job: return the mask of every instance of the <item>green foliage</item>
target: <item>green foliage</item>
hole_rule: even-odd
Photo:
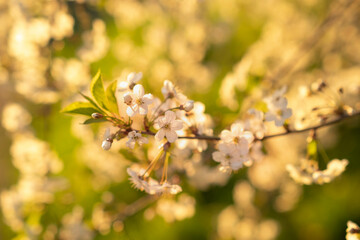
[[[93,104],[92,104],[88,102],[75,102],[73,103],[72,103],[60,111],[63,113],[76,114],[78,114],[87,116],[91,116],[91,114],[98,112],[98,109],[94,108]]]
[[[117,85],[117,81],[113,81],[107,88],[106,91],[107,105],[109,110],[113,113],[119,114],[118,113],[118,111],[117,100],[115,96],[116,89]]]
[[[94,100],[80,92],[81,95],[93,105],[91,106],[93,106],[97,109],[99,113],[105,113],[98,105]]]
[[[95,100],[87,96],[80,92],[80,94],[89,102],[76,102],[72,103],[66,107],[61,111],[62,113],[77,114],[83,115],[91,117],[93,113],[99,113],[107,116],[107,111],[113,113],[118,114],[117,100],[115,96],[117,81],[113,81],[107,88],[105,92],[100,70],[99,70],[93,78],[91,83],[90,90],[92,95]],[[86,120],[83,124],[87,124],[98,123],[107,121],[106,117],[101,119],[95,119],[91,118]]]
[[[314,139],[310,141],[307,145],[307,154],[309,159],[313,159],[316,160],[317,158],[317,141]]]
[[[106,110],[111,110],[109,109],[108,108],[108,100],[105,94],[105,92],[103,82],[101,75],[101,71],[99,69],[98,71],[91,81],[90,90],[92,95],[99,106]]]
[[[120,149],[119,152],[121,154],[127,159],[134,162],[139,162],[139,159],[135,156],[133,152],[132,152],[127,149]]]
[[[82,123],[86,125],[88,124],[97,123],[99,123],[107,121],[106,119],[95,119],[91,118],[86,120]]]

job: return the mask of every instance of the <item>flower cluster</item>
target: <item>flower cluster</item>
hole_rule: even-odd
[[[221,164],[221,169],[225,171],[229,170],[229,169],[233,170],[237,170],[241,168],[243,164],[250,161],[249,153],[250,147],[254,140],[253,134],[249,131],[245,131],[243,124],[239,123],[234,123],[231,127],[231,131],[227,130],[223,130],[221,133],[221,141],[218,146],[219,150],[213,153],[213,159]]]
[[[127,171],[130,177],[130,180],[134,187],[142,191],[144,191],[151,195],[158,194],[176,194],[182,191],[182,188],[178,185],[174,184],[174,185],[170,184],[167,182],[160,183],[152,178],[148,177],[146,170],[141,168],[137,170],[131,169],[133,168],[128,168]]]
[[[114,140],[119,140],[127,137],[126,147],[134,149],[137,142],[140,146],[149,143],[149,139],[145,136],[153,135],[157,143],[161,145],[155,158],[146,170],[142,168],[139,169],[133,166],[127,170],[131,180],[135,188],[150,194],[176,194],[182,190],[180,186],[170,184],[167,179],[168,163],[164,163],[163,168],[163,176],[160,182],[148,176],[153,172],[159,162],[164,161],[168,161],[169,156],[168,152],[170,147],[178,138],[179,134],[183,133],[187,131],[192,131],[194,135],[206,130],[204,126],[206,117],[203,110],[199,112],[198,104],[188,98],[178,90],[174,84],[168,80],[165,80],[161,91],[164,97],[163,101],[149,93],[145,94],[144,87],[139,82],[142,78],[142,73],[129,73],[125,80],[117,82],[114,94],[117,99],[117,106],[118,114],[110,116],[103,112],[92,114],[92,118],[97,119],[106,119],[120,129],[116,132],[111,132],[109,128],[105,131],[102,147],[105,150],[110,150]]]
[[[360,230],[359,226],[355,223],[351,221],[348,221],[347,223],[346,236],[346,240],[359,240],[360,238]]]
[[[155,136],[156,141],[161,141],[165,136],[167,140],[167,141],[171,143],[175,142],[178,137],[178,136],[176,132],[177,130],[181,130],[183,127],[183,122],[180,120],[176,120],[176,115],[174,112],[170,111],[166,111],[164,116],[158,118],[155,124],[155,128],[159,130],[158,131]]]
[[[347,118],[359,113],[359,41],[357,1],[333,1],[326,7],[319,1],[293,1],[275,0],[276,5],[243,0],[183,1],[124,1],[108,0],[99,5],[96,1],[1,1],[2,11],[0,78],[2,94],[2,127],[7,131],[2,138],[2,155],[10,161],[19,173],[18,183],[0,193],[3,221],[17,233],[11,234],[5,229],[0,234],[0,239],[15,235],[19,238],[42,239],[92,239],[124,227],[122,220],[114,221],[113,215],[107,221],[102,207],[95,207],[91,223],[89,211],[106,184],[122,182],[127,164],[134,162],[140,164],[139,171],[134,165],[130,166],[144,182],[144,191],[160,194],[162,186],[172,185],[190,186],[202,191],[213,185],[225,185],[231,175],[220,172],[211,158],[213,153],[222,160],[226,155],[233,156],[236,161],[224,161],[219,164],[222,170],[239,170],[264,157],[263,161],[248,170],[249,184],[259,189],[280,192],[275,202],[284,211],[298,199],[302,188],[289,178],[285,182],[283,167],[304,150],[305,142],[285,137],[274,140],[271,136],[291,134]],[[60,103],[69,99],[80,90],[85,92],[93,66],[107,64],[107,74],[117,74],[119,68],[141,68],[150,80],[145,84],[141,84],[142,73],[125,74],[121,80],[112,84],[102,93],[99,80],[92,87],[90,101],[69,110],[89,117],[84,124],[103,122],[106,130],[101,144],[94,140],[97,129],[79,125],[80,118],[73,118],[71,127],[60,117],[55,117]],[[223,231],[225,239],[276,239],[276,224],[259,219],[252,206],[242,203],[244,215],[234,222],[230,221],[231,215],[223,219],[222,224],[232,226]],[[168,221],[179,220],[194,213],[192,200],[181,201],[178,195],[179,203],[159,202],[158,209]],[[311,181],[318,183],[324,182],[343,171],[346,164],[340,161],[321,172],[314,161],[309,159],[304,171],[311,171]],[[239,61],[235,66],[231,48],[231,41],[239,38],[239,23],[242,30],[251,30],[257,33],[251,39],[254,44],[242,53]],[[172,82],[165,80],[163,85],[156,80],[180,79],[185,90],[190,90],[197,95],[211,93],[216,101],[211,101],[213,117],[206,113],[204,103],[189,100]],[[245,138],[240,147],[220,134],[225,127],[232,133],[231,125],[234,121],[242,125],[242,135],[249,131],[254,139]],[[92,179],[82,188],[82,194],[76,194],[76,185],[63,192],[68,184],[64,177],[79,173],[77,163],[84,164],[92,173],[67,179],[71,185]],[[291,88],[284,98],[285,87],[263,101],[262,91],[267,92],[269,87],[285,85],[291,82]],[[359,227],[352,223],[347,230],[349,239],[359,239]],[[69,212],[60,220],[62,210],[52,214],[53,205],[65,204]],[[14,170],[7,172],[7,162],[3,161],[1,175],[5,185],[11,184],[6,179]],[[78,202],[83,202],[86,198],[87,208],[74,207]],[[317,29],[319,15],[327,24]],[[249,17],[255,15],[260,24],[252,24]],[[246,196],[246,187],[241,186],[238,195]],[[244,112],[247,103],[258,108]],[[296,96],[296,86],[301,86],[302,96]],[[316,17],[309,9],[314,8],[321,10]],[[332,141],[332,131],[323,142]],[[78,141],[74,141],[66,130],[70,130]],[[222,107],[232,109],[232,114],[224,112]],[[226,74],[225,80],[219,82],[217,77]],[[247,14],[238,14],[239,5]],[[121,29],[121,36],[115,36],[116,29]],[[63,134],[68,134],[69,140],[63,141]],[[223,71],[232,67],[233,71],[227,74]],[[114,209],[118,213],[120,204],[116,203]],[[295,195],[292,186],[300,190]],[[155,92],[163,94],[156,99]],[[63,163],[65,172],[60,173]],[[158,86],[158,91],[149,91]],[[106,206],[106,211],[113,207]]]
[[[344,159],[343,160],[335,159],[329,162],[326,169],[321,171],[318,167],[318,163],[313,160],[302,159],[301,165],[297,167],[291,164],[287,165],[287,169],[289,173],[291,178],[295,181],[302,184],[309,185],[314,184],[312,183],[318,184],[322,184],[331,182],[334,178],[342,174],[348,164],[348,160]]]
[[[288,100],[284,95],[286,91],[286,87],[276,91],[270,96],[264,98],[267,108],[263,111],[253,108],[249,109],[242,120],[238,120],[230,126],[230,130],[222,130],[218,137],[213,135],[213,120],[205,111],[205,104],[188,99],[170,80],[165,80],[161,90],[163,100],[145,92],[145,88],[138,82],[142,79],[142,73],[131,73],[127,75],[126,79],[111,83],[105,92],[100,72],[92,79],[91,90],[94,100],[85,96],[89,103],[76,102],[66,108],[63,112],[84,114],[92,116],[85,123],[104,121],[110,122],[115,130],[106,129],[102,146],[103,150],[111,150],[114,140],[128,139],[125,144],[130,150],[136,149],[136,145],[148,145],[150,159],[147,167],[132,165],[127,171],[134,187],[149,194],[177,194],[183,190],[179,185],[171,183],[167,173],[182,169],[189,169],[184,167],[180,168],[173,162],[175,148],[201,153],[208,149],[208,141],[218,141],[214,146],[218,149],[212,153],[212,159],[220,164],[219,170],[223,172],[237,171],[245,166],[250,166],[264,157],[263,146],[263,140],[278,134],[271,135],[267,134],[268,130],[267,121],[274,121],[277,127],[284,127],[286,132],[280,132],[278,135],[282,135],[297,131],[290,129],[290,124],[286,121],[292,114],[292,109],[288,108]],[[348,160],[331,160],[326,170],[320,171],[316,161],[310,160],[303,160],[301,167],[287,166],[290,176],[297,182],[304,184],[316,183],[321,184],[329,182],[344,171]],[[315,129],[312,130],[311,144],[316,143],[315,135]],[[155,180],[160,171],[162,171],[161,180]],[[317,149],[312,147],[312,154],[316,153]]]
[[[283,88],[275,92],[271,97],[265,98],[265,101],[267,105],[268,110],[265,114],[265,117],[266,121],[274,121],[276,126],[280,127],[284,125],[285,121],[292,115],[292,109],[288,108],[287,107],[288,103],[287,99],[282,95],[284,95],[286,91],[286,87],[283,87]]]
[[[292,115],[292,109],[288,108],[287,107],[288,102],[284,95],[286,91],[286,86],[281,89],[274,92],[274,94],[264,99],[267,106],[267,112],[263,112],[255,109],[249,109],[247,117],[244,121],[234,123],[231,127],[231,131],[227,130],[223,130],[221,133],[221,140],[218,146],[219,151],[213,152],[213,159],[221,164],[220,170],[225,171],[236,171],[244,166],[250,166],[254,160],[262,159],[262,143],[259,141],[265,136],[266,128],[264,121],[274,121],[276,126],[279,127],[284,125],[286,120]]]

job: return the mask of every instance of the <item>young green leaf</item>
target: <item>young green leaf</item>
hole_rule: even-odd
[[[133,152],[128,150],[129,149],[120,149],[119,152],[121,154],[128,160],[135,162],[138,162],[139,160],[134,154]]]
[[[95,76],[93,78],[90,86],[90,90],[95,100],[103,109],[108,110],[107,106],[106,105],[107,100],[105,94],[105,92],[102,79],[100,69]]]
[[[310,159],[312,159],[316,160],[317,158],[317,141],[313,139],[313,140],[310,141],[307,146],[307,154]]]
[[[86,120],[82,123],[86,125],[87,124],[98,123],[108,121],[105,119],[95,119],[91,118]]]
[[[107,104],[108,109],[113,113],[117,113],[118,115],[118,109],[117,100],[115,96],[116,89],[117,85],[117,81],[113,81],[107,88],[106,90]]]
[[[91,105],[96,109],[98,110],[96,111],[100,113],[104,113],[104,112],[97,104],[94,100],[80,92],[79,93],[87,100],[88,100]]]
[[[99,111],[95,108],[93,106],[91,103],[83,102],[74,102],[72,103],[60,111],[63,113],[76,114],[91,116],[91,114],[98,112]]]

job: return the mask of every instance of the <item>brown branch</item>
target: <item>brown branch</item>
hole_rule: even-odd
[[[219,141],[220,139],[220,137],[212,136],[202,135],[199,135],[195,136],[180,136],[177,138],[182,139],[193,139],[204,140],[215,141]]]
[[[264,140],[276,137],[292,134],[306,132],[312,130],[317,130],[317,129],[332,125],[333,125],[342,121],[346,119],[352,118],[360,115],[360,111],[350,115],[344,115],[337,118],[333,120],[323,123],[310,127],[298,130],[289,130],[285,132],[266,136],[265,135],[263,139],[260,140]]]
[[[276,137],[284,136],[286,135],[299,133],[306,132],[312,130],[314,130],[338,123],[346,119],[352,118],[360,115],[360,111],[350,115],[343,115],[337,118],[327,122],[322,123],[306,128],[297,130],[295,129],[292,130],[290,129],[285,132],[279,133],[274,134],[265,136],[261,139],[257,139],[255,140],[261,141]],[[195,136],[180,136],[177,138],[182,139],[195,139],[200,140],[215,141],[219,141],[221,137],[214,136],[199,135]],[[141,131],[142,134],[155,136],[155,133],[149,130],[150,131]]]
[[[128,217],[133,215],[145,208],[149,205],[154,202],[158,199],[158,196],[154,195],[147,195],[126,206],[121,213],[117,214],[116,216],[113,220],[113,222],[118,221],[123,221]]]
[[[279,66],[277,70],[273,75],[269,75],[265,77],[264,81],[268,80],[273,81],[281,79],[291,74],[294,69],[302,58],[310,52],[318,43],[322,38],[335,23],[339,22],[341,18],[348,16],[347,11],[353,9],[356,4],[360,4],[358,0],[349,0],[343,4],[335,1],[329,12],[327,16],[316,29],[312,35],[301,44],[297,50],[296,54],[293,55],[292,58],[285,63]]]

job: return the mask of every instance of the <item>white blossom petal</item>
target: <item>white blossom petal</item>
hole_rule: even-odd
[[[279,127],[284,125],[285,119],[281,118],[275,118],[275,125]]]
[[[214,152],[213,151],[212,156],[214,161],[218,162],[222,162],[222,161],[224,158],[224,154],[218,151]]]
[[[165,133],[167,140],[171,143],[175,142],[178,137],[175,131],[166,131]]]
[[[165,118],[167,123],[169,123],[175,120],[176,118],[176,114],[172,111],[166,111],[165,114]]]
[[[138,141],[140,145],[145,144],[149,143],[148,142],[148,139],[145,137],[140,137],[138,140]]]
[[[183,122],[180,120],[175,120],[171,122],[171,129],[176,131],[177,130],[181,130],[183,127]]]
[[[265,113],[265,120],[268,121],[273,121],[277,118],[276,117],[272,112],[269,112]]]
[[[142,98],[143,102],[147,105],[151,104],[154,100],[152,94],[148,93],[150,94],[145,94]]]
[[[158,141],[161,141],[165,136],[165,130],[164,129],[160,129],[155,135],[155,139]]]
[[[135,112],[132,107],[129,106],[129,108],[128,106],[126,112],[129,117],[133,117],[135,114]]]
[[[146,115],[148,111],[147,105],[146,107],[142,105],[140,106],[139,107],[139,114],[142,115]]]
[[[221,139],[226,142],[231,142],[232,140],[232,133],[228,130],[223,130],[221,133]]]
[[[135,142],[136,141],[130,140],[126,142],[126,146],[130,148],[131,149],[133,149],[135,146]]]
[[[244,130],[244,125],[240,123],[235,123],[231,125],[231,130],[232,134],[237,135],[235,136],[239,136]]]
[[[254,138],[253,134],[249,131],[246,131],[242,133],[241,136],[242,138],[246,139],[249,144],[253,142]]]
[[[138,97],[143,97],[145,92],[144,89],[144,88],[141,84],[137,84],[133,89],[134,94]]]
[[[292,115],[292,109],[288,108],[284,110],[283,110],[282,114],[282,118],[286,119],[291,117]]]

